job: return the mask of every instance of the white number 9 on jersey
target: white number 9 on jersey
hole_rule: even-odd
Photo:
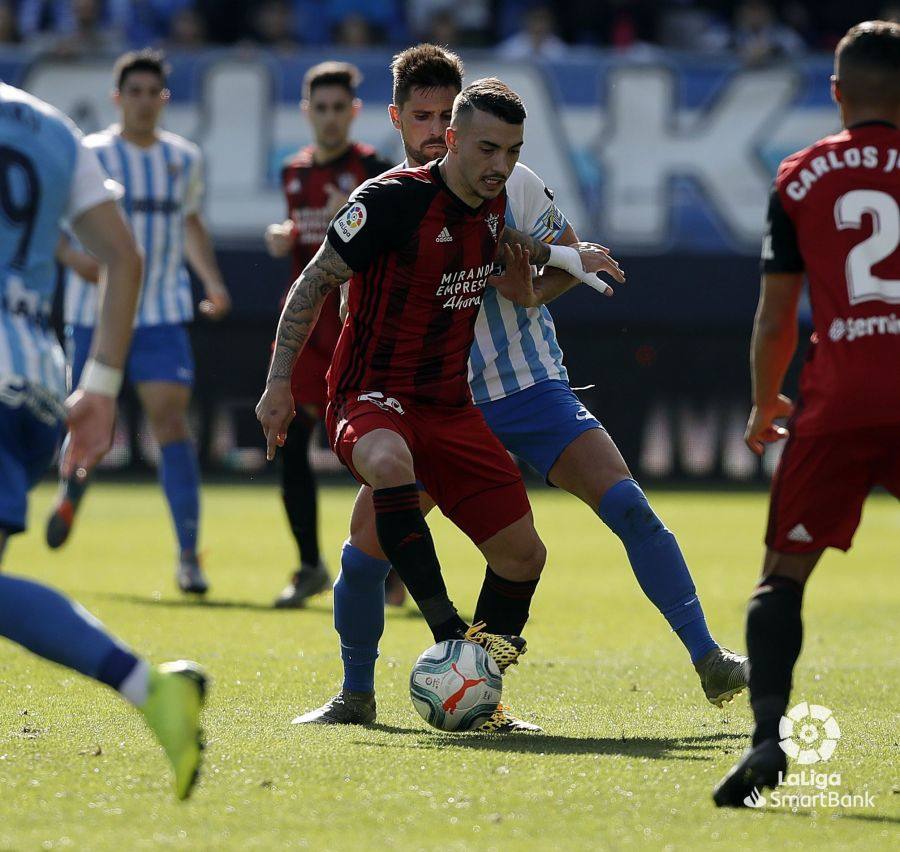
[[[864,213],[872,216],[873,228],[871,236],[854,247],[848,254],[846,262],[846,275],[850,304],[856,304],[867,301],[878,300],[894,304],[900,302],[900,280],[880,278],[872,273],[873,267],[896,251],[900,242],[900,209],[894,198],[886,192],[872,190],[853,190],[839,197],[836,202],[834,212],[836,225],[839,230],[850,228],[861,229]]]

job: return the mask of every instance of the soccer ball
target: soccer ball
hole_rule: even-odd
[[[432,726],[442,731],[469,731],[477,728],[491,717],[500,701],[502,689],[502,679],[498,667],[481,646],[465,640],[448,640],[436,644],[425,651],[416,662],[410,675],[410,697],[418,713]]]

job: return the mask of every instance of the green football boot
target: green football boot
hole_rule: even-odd
[[[205,698],[207,679],[203,671],[196,663],[184,660],[162,664],[151,668],[147,701],[140,709],[163,748],[174,770],[176,795],[180,799],[186,799],[190,794],[199,774],[203,748],[200,714]]]

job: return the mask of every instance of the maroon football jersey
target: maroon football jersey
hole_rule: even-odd
[[[346,197],[363,182],[384,172],[391,164],[377,157],[374,147],[359,143],[353,143],[343,155],[325,164],[317,164],[313,159],[314,146],[308,146],[286,161],[282,169],[281,180],[287,202],[288,214],[295,226],[295,239],[292,254],[292,282],[297,278],[323,242],[331,219],[329,187]],[[339,316],[339,297],[336,292],[328,297],[293,372],[292,386],[295,403],[316,405],[324,409],[326,392],[325,377],[341,327]]]
[[[308,146],[286,161],[282,169],[281,182],[287,202],[289,218],[294,222],[296,237],[292,256],[293,263],[292,282],[300,274],[323,242],[333,214],[328,213],[330,201],[328,187],[332,185],[345,199],[360,185],[390,168],[391,164],[379,158],[371,146],[354,142],[343,155],[325,164],[316,164],[313,157],[314,147]]]
[[[506,191],[473,210],[446,186],[436,162],[424,167],[392,172],[360,188],[333,221],[328,232],[329,243],[354,272],[349,284],[349,313],[337,345],[328,378],[329,399],[336,400],[363,393],[377,393],[422,403],[460,406],[471,401],[467,377],[467,365],[478,311],[504,226]]]
[[[811,435],[900,422],[900,269],[900,130],[881,121],[858,125],[826,138],[782,161],[770,201],[769,230],[764,244],[763,267],[765,272],[806,272],[812,308],[814,331],[807,361],[801,375],[799,408],[792,427],[797,435]]]

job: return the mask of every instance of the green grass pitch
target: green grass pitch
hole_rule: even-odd
[[[518,712],[545,725],[546,734],[502,738],[440,734],[425,727],[408,700],[407,681],[411,663],[430,642],[424,623],[409,611],[389,613],[378,669],[379,726],[368,729],[297,728],[289,720],[331,696],[340,682],[330,595],[319,596],[303,611],[272,611],[268,605],[294,566],[292,549],[275,487],[215,486],[204,492],[203,548],[213,590],[205,603],[186,602],[173,588],[173,541],[161,493],[154,485],[99,485],[87,497],[80,526],[64,552],[50,553],[42,545],[42,523],[53,491],[42,486],[32,499],[31,532],[10,543],[4,570],[45,580],[75,597],[136,649],[157,661],[190,656],[207,666],[213,680],[205,722],[209,745],[204,773],[191,802],[175,802],[163,757],[136,714],[110,691],[3,642],[0,646],[0,849],[139,849],[154,846],[177,849],[428,849],[811,848],[897,849],[900,793],[896,776],[900,522],[896,502],[882,495],[871,498],[852,554],[827,553],[807,592],[805,641],[793,696],[829,706],[843,734],[832,760],[813,768],[842,773],[842,792],[871,792],[875,808],[718,812],[710,802],[710,788],[743,749],[751,720],[744,695],[722,712],[706,704],[683,648],[639,590],[618,543],[588,510],[566,495],[541,490],[533,493],[536,521],[550,553],[527,632],[530,652],[505,679],[504,697]],[[762,493],[652,493],[655,508],[679,535],[715,636],[723,644],[741,650],[745,602],[759,568],[766,501]],[[431,519],[452,596],[465,615],[471,615],[484,567],[475,549],[441,517]],[[347,526],[353,490],[333,487],[322,494],[322,539],[333,569]]]

